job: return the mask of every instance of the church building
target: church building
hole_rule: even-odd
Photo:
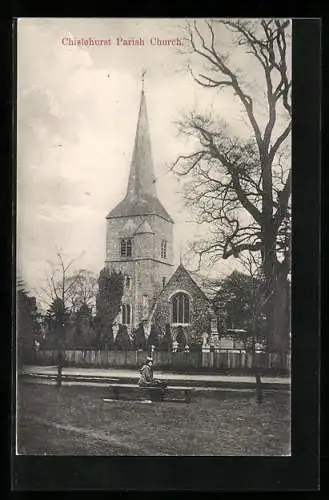
[[[177,327],[182,326],[187,339],[199,338],[210,329],[211,313],[210,300],[213,293],[208,281],[195,273],[189,273],[181,263],[176,270],[174,267],[173,232],[174,221],[158,197],[156,187],[145,93],[142,88],[136,133],[126,194],[122,201],[107,214],[106,256],[105,264],[110,270],[121,271],[124,276],[124,290],[121,309],[121,316],[118,321],[126,325],[130,331],[143,322],[147,333],[152,323],[156,323],[164,334],[166,324],[169,323],[174,334]]]

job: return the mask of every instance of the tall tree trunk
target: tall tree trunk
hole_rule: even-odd
[[[60,336],[58,340],[58,355],[57,376],[57,387],[61,387],[62,383],[62,373],[64,361],[65,353],[65,348],[64,339],[65,331],[63,325],[59,330],[58,334]]]
[[[62,378],[63,360],[63,349],[61,345],[59,347],[58,353],[58,357],[57,376],[57,387],[61,387],[62,383]]]
[[[269,297],[266,310],[267,314],[268,344],[268,351],[275,353],[283,353],[289,351],[289,330],[290,326],[289,315],[289,307],[290,305],[288,287],[288,283],[280,279],[278,275],[272,276],[268,284],[268,291]]]
[[[270,347],[273,352],[283,353],[289,351],[289,312],[289,296],[287,283],[278,277],[277,276],[275,282],[273,285],[273,291],[271,313],[271,326]]]
[[[277,259],[276,252],[276,236],[270,226],[265,235],[264,241],[265,241],[263,257],[263,268],[265,276],[267,292],[267,309],[268,347],[269,352],[278,353],[287,352],[288,348],[289,328],[289,298],[287,277],[280,274],[279,267],[280,265]]]

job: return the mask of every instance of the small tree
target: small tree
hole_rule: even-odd
[[[134,332],[134,345],[137,350],[146,350],[146,340],[144,328],[143,323],[140,323],[136,330]]]
[[[82,304],[76,314],[75,325],[75,333],[74,344],[78,347],[85,347],[91,345],[92,339],[92,316],[90,307],[86,304]]]
[[[112,349],[114,346],[114,341],[113,328],[110,324],[105,335],[102,340],[103,346],[106,350]]]
[[[65,356],[64,352],[67,339],[67,331],[72,325],[70,322],[70,311],[71,293],[79,277],[78,274],[72,279],[72,266],[76,258],[71,259],[68,263],[65,263],[62,252],[57,249],[57,263],[49,262],[51,269],[50,273],[46,277],[46,281],[45,286],[39,288],[44,294],[43,300],[47,302],[49,306],[47,314],[46,323],[48,327],[48,331],[54,333],[58,351],[58,367],[57,386],[61,387],[63,361]]]
[[[104,268],[100,273],[98,281],[98,288],[99,290],[96,299],[96,319],[95,317],[96,343],[99,348],[104,348],[105,346],[112,347],[113,343],[113,324],[120,311],[123,289],[124,278],[121,272],[111,271],[107,268]]]
[[[95,301],[97,293],[98,283],[95,274],[85,269],[80,269],[67,278],[67,284],[68,289],[67,293],[66,304],[72,313],[76,313],[83,306],[87,306],[91,310],[95,305]]]
[[[70,315],[68,310],[65,306],[64,302],[60,297],[56,297],[50,306],[46,314],[46,322],[48,327],[48,331],[52,340],[55,344],[58,350],[58,367],[57,384],[59,388],[61,386],[62,378],[62,371],[64,359],[64,354],[67,340],[66,336],[70,321]]]
[[[226,328],[246,330],[246,333],[242,332],[240,336],[246,350],[252,350],[252,347],[256,340],[266,337],[266,299],[264,291],[264,282],[259,276],[253,275],[249,275],[235,271],[223,280],[214,300],[214,306],[218,315],[225,318]]]
[[[114,343],[113,326],[109,323],[103,317],[102,319],[98,316],[96,316],[93,323],[93,328],[94,334],[92,343],[94,348],[99,350],[104,349],[111,349],[114,347]]]
[[[35,341],[40,340],[40,335],[41,327],[37,310],[36,301],[35,297],[30,297],[25,288],[23,282],[19,279],[17,286],[17,299],[16,303],[17,315],[16,317],[17,321],[17,340],[18,364],[20,365],[32,360],[34,352]]]
[[[128,332],[127,326],[121,324],[120,323],[118,332],[114,344],[116,349],[121,350],[128,350],[131,346],[131,341]]]
[[[69,322],[70,316],[69,312],[64,303],[62,299],[58,297],[54,299],[46,313],[45,320],[47,327],[48,333],[52,343],[53,341],[57,347],[58,345],[60,349],[64,347],[65,341],[65,332]]]
[[[172,342],[172,337],[171,333],[170,324],[168,323],[166,323],[165,328],[165,333],[164,335],[161,339],[160,348],[165,351],[169,351],[171,350]]]
[[[180,325],[178,328],[178,330],[176,340],[178,344],[178,351],[184,351],[187,342],[186,341],[186,337],[182,326]]]
[[[158,348],[161,335],[161,332],[158,326],[154,324],[152,324],[150,334],[147,340],[147,346],[150,350],[152,345],[156,348]]]

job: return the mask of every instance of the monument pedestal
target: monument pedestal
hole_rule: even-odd
[[[209,340],[208,341],[211,346],[215,348],[219,348],[220,342],[219,338],[218,327],[217,318],[215,317],[214,316],[211,320],[211,332],[209,336]]]

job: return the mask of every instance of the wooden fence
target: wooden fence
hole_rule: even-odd
[[[217,371],[250,372],[256,367],[262,371],[289,373],[291,368],[291,359],[290,354],[282,354],[260,353],[252,355],[241,351],[225,351],[216,350],[212,351],[178,352],[155,351],[153,354],[154,364],[156,368],[186,371],[193,371],[202,370]],[[94,367],[139,368],[145,360],[148,352],[131,350],[127,351],[120,351],[110,350],[106,351],[84,350],[65,350],[65,366]],[[36,353],[35,363],[42,365],[56,365],[58,358],[58,352],[55,350],[41,350]]]

